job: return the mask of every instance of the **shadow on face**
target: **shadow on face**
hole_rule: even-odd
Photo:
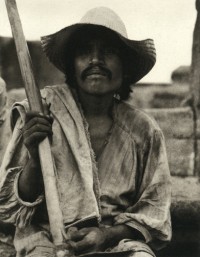
[[[123,78],[122,85],[119,91],[120,98],[123,100],[129,97],[130,89],[129,70],[130,70],[128,58],[128,50],[117,34],[106,28],[100,26],[96,26],[90,25],[82,28],[78,30],[74,34],[66,47],[66,83],[72,87],[76,87],[76,80],[74,75],[75,73],[74,61],[76,56],[86,56],[90,54],[94,49],[94,43],[96,49],[99,48],[99,53],[103,54],[104,56],[108,56],[115,55],[119,58],[122,64],[122,68]]]

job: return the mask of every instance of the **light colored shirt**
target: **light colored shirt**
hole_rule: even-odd
[[[144,112],[124,102],[115,101],[113,109],[113,127],[106,144],[97,163],[91,145],[88,130],[88,126],[79,104],[66,85],[61,85],[44,88],[43,97],[47,104],[51,103],[50,110],[54,118],[53,126],[52,149],[61,207],[64,221],[67,225],[77,222],[84,222],[88,220],[95,220],[101,224],[112,225],[125,224],[141,232],[147,242],[159,249],[171,239],[170,204],[171,200],[171,184],[163,134],[154,119],[150,117]],[[28,203],[21,200],[18,194],[18,177],[28,159],[28,154],[21,136],[21,130],[24,124],[25,112],[28,108],[27,101],[14,105],[13,114],[13,136],[9,145],[1,168],[0,179],[0,219],[5,222],[10,222],[15,224],[17,228],[27,227],[31,223],[36,222],[42,225],[48,222],[45,207],[44,197],[40,195],[34,203]]]

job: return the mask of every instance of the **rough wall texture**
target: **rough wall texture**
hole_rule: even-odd
[[[155,84],[157,83],[148,84],[138,83],[140,84],[133,85],[133,94],[131,94],[131,97],[129,101],[133,103],[137,106],[141,108],[173,108],[180,107],[188,96],[189,94],[190,89],[189,84]]]
[[[167,155],[168,155],[170,170],[172,175],[187,176],[194,175],[194,159],[195,155],[194,148],[194,117],[192,109],[189,107],[182,108],[160,109],[146,109],[147,112],[155,118],[162,130],[165,136],[166,140]]]

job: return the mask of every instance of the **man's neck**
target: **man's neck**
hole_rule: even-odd
[[[94,95],[88,94],[81,90],[78,93],[79,97],[84,113],[86,117],[89,116],[96,116],[97,119],[97,117],[106,116],[110,115],[113,103],[113,93],[111,93],[104,95]]]

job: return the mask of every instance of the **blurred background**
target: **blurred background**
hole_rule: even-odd
[[[139,40],[150,38],[154,39],[157,51],[157,62],[154,68],[142,81],[145,82],[171,82],[171,72],[181,65],[185,66],[190,65],[191,59],[192,35],[196,16],[195,5],[195,0],[170,0],[166,1],[154,0],[111,0],[109,1],[103,0],[38,0],[30,1],[18,0],[17,2],[20,15],[23,26],[25,36],[27,40],[39,40],[40,36],[47,35],[55,32],[68,25],[78,22],[88,9],[98,6],[106,6],[112,8],[122,19],[126,26],[129,38]],[[11,37],[11,32],[4,1],[0,1],[0,36],[7,37]]]
[[[88,9],[99,6],[106,6],[112,8],[122,19],[126,26],[129,38],[136,40],[142,40],[148,38],[154,39],[157,52],[157,61],[153,69],[140,82],[140,87],[134,87],[134,93],[132,101],[139,107],[145,108],[156,107],[175,107],[180,105],[188,93],[188,85],[192,51],[192,37],[196,17],[195,0],[170,0],[166,1],[154,0],[112,0],[108,1],[104,0],[89,0],[85,1],[71,0],[41,0],[28,1],[18,0],[17,3],[24,32],[32,58],[34,71],[37,82],[41,89],[45,86],[64,82],[64,75],[51,65],[43,53],[40,44],[40,36],[51,34],[67,26],[78,22]],[[22,88],[23,84],[17,58],[7,13],[4,1],[0,1],[0,76],[5,80],[7,91],[18,88]],[[11,94],[16,92],[10,91],[11,105],[15,98]],[[146,89],[146,83],[149,87]],[[24,97],[23,94],[20,99]]]

